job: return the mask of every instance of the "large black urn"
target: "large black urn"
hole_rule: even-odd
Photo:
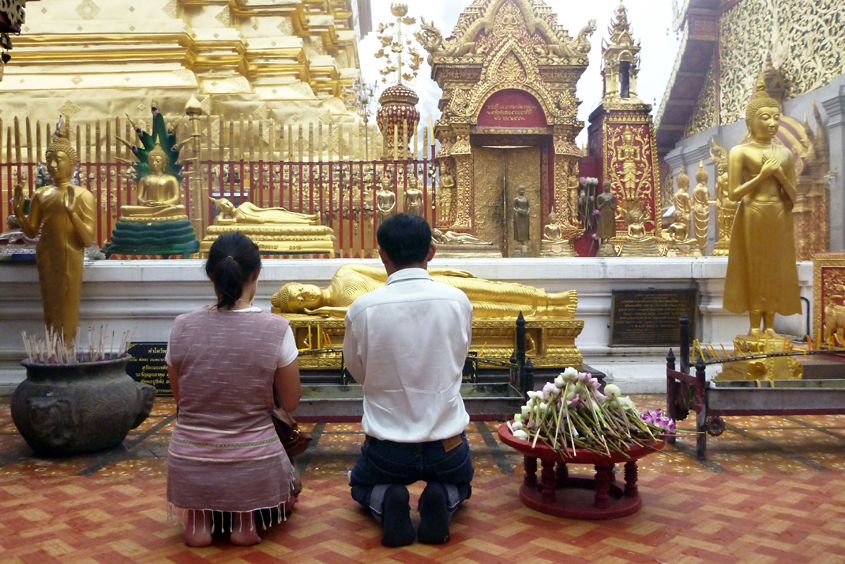
[[[11,405],[11,412],[14,423],[28,444],[38,456],[53,457],[93,452],[114,447],[122,443],[130,429],[138,426],[150,415],[155,395],[155,387],[134,381],[125,371],[130,355],[124,354],[98,361],[69,364],[47,364],[22,361],[22,365],[27,369],[27,377],[15,390]]]

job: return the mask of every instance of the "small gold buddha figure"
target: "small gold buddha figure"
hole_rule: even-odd
[[[709,177],[701,160],[700,166],[695,177],[698,184],[693,191],[693,221],[695,228],[695,238],[700,251],[703,254],[706,248],[707,236],[709,229],[710,206],[715,205],[717,201],[711,201],[709,190],[706,185]]]
[[[14,187],[13,208],[21,229],[28,238],[35,238],[40,233],[40,238],[36,244],[36,261],[39,277],[46,325],[64,336],[65,342],[69,343],[75,338],[78,324],[84,252],[94,241],[96,221],[96,203],[92,194],[87,190],[70,182],[78,160],[77,155],[69,139],[69,123],[62,118],[53,141],[46,151],[47,170],[52,184],[38,189],[32,197],[28,216],[24,212],[24,198],[22,184]]]
[[[563,240],[560,225],[558,221],[556,212],[553,209],[548,216],[548,223],[543,230],[543,242],[559,242]]]
[[[647,213],[644,202],[640,201],[633,202],[627,201],[623,213],[623,217],[628,225],[627,234],[621,251],[619,256],[627,257],[630,256],[660,256],[660,251],[656,243],[655,237],[647,234],[645,225],[647,221]]]
[[[673,198],[676,213],[679,213],[685,217],[688,225],[693,206],[689,192],[690,180],[682,165],[676,182],[677,190]]]
[[[520,311],[526,316],[573,319],[577,303],[577,291],[549,293],[541,289],[514,283],[491,281],[477,278],[469,272],[451,269],[429,268],[429,273],[438,282],[450,285],[463,291],[468,297],[473,307],[473,317],[517,317]],[[357,264],[347,264],[339,268],[328,287],[324,288],[309,284],[287,283],[271,298],[271,303],[283,313],[300,313],[341,318],[345,316],[349,306],[360,296],[385,285],[387,274],[384,269]]]
[[[396,213],[396,196],[391,187],[391,180],[389,176],[383,175],[381,181],[380,187],[376,194],[377,215],[376,216],[376,230],[389,217]]]
[[[137,198],[139,206],[125,205],[121,207],[121,221],[146,223],[151,222],[188,220],[184,206],[179,204],[180,200],[179,182],[176,177],[166,172],[170,165],[166,152],[158,142],[148,155],[150,172],[139,179]]]
[[[407,187],[404,193],[405,214],[406,214],[424,217],[424,198],[423,191],[418,188],[418,180],[416,174],[411,174],[408,178],[407,183]]]
[[[728,151],[716,143],[715,139],[711,139],[711,147],[710,154],[717,167],[716,194],[717,220],[717,239],[712,256],[728,256],[730,243],[730,235],[736,211],[737,203],[730,200],[727,189],[728,185]]]
[[[749,337],[760,338],[762,328],[768,337],[777,337],[773,327],[775,312],[786,316],[801,313],[801,306],[795,252],[792,210],[797,197],[793,153],[774,138],[779,127],[782,106],[765,91],[765,83],[761,74],[756,90],[744,113],[751,140],[730,150],[728,166],[728,195],[732,201],[739,201],[732,229],[723,305],[729,311],[736,313],[748,312],[750,320]]]
[[[673,216],[674,221],[666,230],[665,238],[678,243],[683,243],[688,241],[689,230],[688,219],[684,214],[676,210]]]
[[[212,199],[219,212],[214,224],[221,225],[243,224],[248,225],[262,225],[266,224],[279,225],[319,225],[318,216],[291,212],[282,207],[261,208],[249,202],[244,203],[236,207],[227,198]]]

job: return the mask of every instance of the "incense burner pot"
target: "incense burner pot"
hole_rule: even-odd
[[[16,427],[37,456],[53,457],[95,452],[120,445],[130,430],[140,425],[150,414],[156,392],[153,386],[136,382],[125,371],[130,355],[124,354],[119,356],[107,355],[106,360],[68,364],[47,364],[22,361],[22,365],[27,369],[27,377],[15,390],[11,404],[11,414]]]

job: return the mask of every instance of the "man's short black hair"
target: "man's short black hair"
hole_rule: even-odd
[[[419,216],[404,214],[397,214],[388,218],[379,228],[377,232],[378,245],[382,248],[395,266],[401,268],[424,261],[429,251],[432,239],[431,229],[426,220]]]

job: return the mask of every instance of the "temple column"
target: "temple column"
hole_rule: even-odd
[[[829,193],[830,251],[845,251],[845,163],[845,119],[845,86],[840,86],[838,96],[821,102],[828,118],[827,129],[830,154],[830,169],[827,179],[827,186]]]
[[[455,157],[456,167],[456,195],[453,215],[455,219],[452,228],[454,230],[471,232],[473,227],[472,208],[472,202],[474,190],[473,182],[474,178],[473,169],[473,161],[469,136],[469,126],[454,126],[455,140],[450,152]]]

